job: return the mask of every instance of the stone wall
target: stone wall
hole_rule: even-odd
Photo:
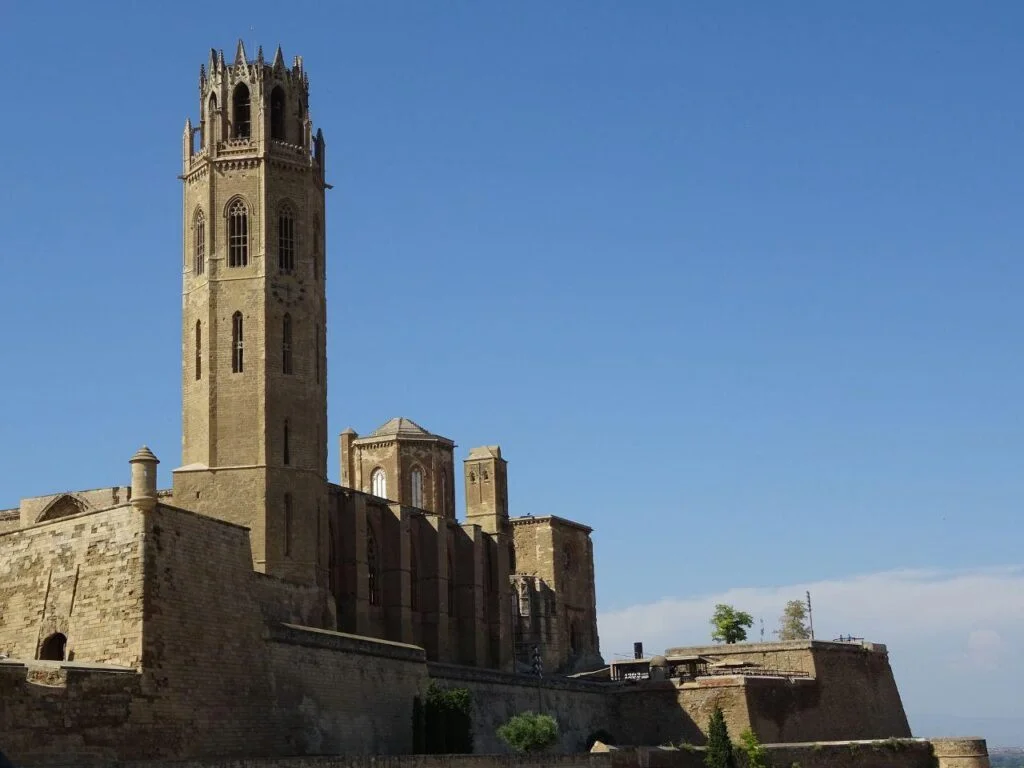
[[[141,516],[128,505],[100,513],[83,513],[0,534],[0,650],[13,658],[36,659],[42,640],[55,633],[66,635],[68,658],[82,662],[107,663],[132,667],[139,665],[142,653],[143,587],[140,561],[143,529]]]
[[[732,716],[738,728],[751,726],[763,742],[790,742],[910,737],[910,729],[884,646],[869,643],[859,644],[812,641],[798,641],[783,643],[754,643],[669,649],[667,655],[705,655],[733,661],[748,661],[768,671],[807,673],[811,678],[722,676],[703,680],[680,687],[679,706],[696,717],[698,727],[706,727],[708,711],[702,703],[709,696],[705,688],[720,686],[727,720]],[[746,720],[731,708],[746,709]],[[742,694],[726,694],[729,689],[742,690]]]
[[[586,750],[588,737],[600,730],[616,733],[614,701],[605,686],[562,678],[546,678],[538,682],[527,677],[495,671],[432,663],[428,665],[431,681],[443,686],[465,688],[470,691],[473,705],[472,716],[475,752],[505,754],[509,749],[496,735],[497,728],[513,716],[525,711],[539,711],[552,714],[558,722],[560,735],[559,750],[568,753]]]
[[[184,761],[175,763],[173,768],[613,768],[613,758],[611,754],[583,753],[568,755],[426,755],[361,757],[355,756],[293,758],[288,759],[231,761]],[[147,762],[124,763],[117,768],[162,768],[166,764]]]

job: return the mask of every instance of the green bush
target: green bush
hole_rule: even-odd
[[[558,742],[558,726],[554,718],[549,715],[530,712],[524,712],[513,717],[506,723],[498,728],[497,735],[509,746],[517,752],[534,752],[543,751]]]
[[[443,688],[431,682],[427,695],[423,715],[425,752],[429,754],[469,754],[473,752],[473,745],[471,711],[471,698],[468,689],[458,688]]]
[[[766,751],[752,730],[748,728],[743,731],[740,735],[740,749],[746,754],[746,764],[747,768],[769,768],[769,764]]]
[[[709,768],[736,768],[736,762],[727,728],[721,708],[716,706],[709,720],[707,746],[705,756],[705,765]]]

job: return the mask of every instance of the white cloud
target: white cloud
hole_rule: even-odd
[[[825,640],[848,634],[889,645],[890,658],[912,725],[915,712],[994,717],[1001,713],[1024,711],[1024,665],[1008,663],[1024,654],[1024,565],[954,571],[900,570],[853,576],[849,578],[785,586],[734,588],[715,595],[669,598],[600,614],[599,619],[602,652],[608,661],[620,654],[631,655],[633,641],[642,641],[648,655],[672,646],[710,644],[710,617],[716,603],[728,603],[755,616],[755,626],[749,631],[752,642],[760,639],[760,619],[764,619],[765,639],[770,641],[785,603],[811,592],[816,638]]]

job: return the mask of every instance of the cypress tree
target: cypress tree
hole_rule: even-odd
[[[705,765],[709,768],[736,768],[736,764],[731,743],[723,713],[720,707],[716,706],[709,720],[707,744],[705,756]]]

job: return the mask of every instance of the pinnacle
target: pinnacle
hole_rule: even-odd
[[[276,69],[280,68],[283,69],[285,65],[284,64],[284,59],[282,49],[279,43],[276,51],[273,63],[273,67]]]
[[[236,55],[234,65],[237,66],[243,66],[247,64],[247,56],[243,41],[240,37],[237,44]]]

